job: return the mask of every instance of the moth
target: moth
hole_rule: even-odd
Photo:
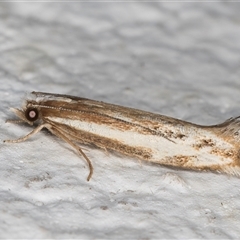
[[[87,179],[89,181],[93,173],[93,167],[90,160],[78,144],[86,144],[94,145],[99,148],[115,151],[123,154],[132,157],[162,165],[200,171],[207,170],[220,172],[240,176],[240,151],[239,149],[240,117],[230,119],[220,124],[209,126],[203,126],[158,114],[102,102],[73,96],[39,92],[32,92],[24,103],[22,109],[14,108],[11,109],[20,120],[11,122],[25,122],[32,126],[37,125],[30,133],[25,136],[15,140],[5,140],[5,142],[12,143],[23,142],[40,131],[45,128],[58,137],[73,147],[86,161],[89,167],[89,173]]]

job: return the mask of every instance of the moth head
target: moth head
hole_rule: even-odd
[[[27,107],[27,108],[23,110],[15,108],[11,108],[10,110],[14,112],[16,116],[20,118],[22,121],[26,122],[31,125],[33,125],[33,123],[39,119],[39,110],[37,108],[31,107]]]

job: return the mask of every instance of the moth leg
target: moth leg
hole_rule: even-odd
[[[67,137],[63,134],[57,129],[54,127],[48,125],[47,129],[55,135],[63,140],[69,144],[81,154],[87,162],[89,167],[89,174],[87,178],[87,181],[89,181],[92,176],[93,172],[93,167],[91,161],[89,159],[79,146],[74,143]]]
[[[17,139],[9,140],[5,140],[2,142],[6,143],[4,142],[11,143],[17,143],[25,141],[33,135],[37,133],[43,129],[44,127],[49,128],[49,124],[41,124],[28,134],[25,136]]]

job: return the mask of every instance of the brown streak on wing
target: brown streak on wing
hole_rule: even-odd
[[[189,162],[191,162],[193,158],[196,158],[196,156],[179,155],[174,155],[176,156],[169,156],[164,158],[161,162],[165,163],[163,164],[165,165],[181,167],[187,167],[189,166]]]
[[[203,166],[199,165],[200,166],[192,165],[191,163],[193,158],[197,159],[197,156],[175,155],[177,156],[168,157],[164,158],[164,163],[161,164],[163,165],[172,167],[170,166],[173,166],[179,168],[180,166],[180,168],[188,170],[188,169],[198,171],[209,171],[226,172],[223,167],[219,164],[216,164],[207,166]],[[232,164],[233,163],[226,165],[228,166],[235,166]]]
[[[63,124],[57,124],[49,123],[51,124],[56,128],[63,132],[72,140],[85,144],[93,144],[98,147],[104,149],[110,149],[123,154],[140,158],[140,159],[147,160],[151,159],[152,156],[151,149],[142,147],[132,147],[125,144],[115,139],[105,138],[107,137],[101,137],[95,134],[90,133],[83,131],[75,130]]]
[[[28,101],[27,107],[32,106],[37,107],[40,111],[41,117],[44,118],[45,116],[50,117],[55,117],[60,116],[61,118],[70,119],[80,120],[93,123],[100,124],[106,124],[114,129],[117,129],[123,131],[131,131],[131,130],[147,135],[147,134],[152,135],[157,135],[162,137],[172,142],[175,142],[159,130],[157,131],[148,127],[145,127],[144,124],[140,124],[132,122],[127,121],[123,119],[102,113],[102,108],[100,112],[99,109],[95,109],[95,106],[92,107],[88,106],[87,107],[83,104],[77,103],[79,104],[70,104],[65,102],[49,101],[44,102],[44,105],[36,102],[32,100],[33,101]],[[67,107],[63,107],[66,105],[67,103]]]
[[[192,144],[194,145],[192,146],[198,150],[205,147],[214,147],[215,145],[215,144],[212,139],[200,139],[200,142],[199,140],[196,144]]]
[[[212,154],[226,158],[232,158],[230,159],[236,160],[236,156],[238,159],[238,154],[233,149],[229,150],[226,150],[217,148],[213,148],[210,153]]]

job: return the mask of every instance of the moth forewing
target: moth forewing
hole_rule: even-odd
[[[34,130],[24,137],[16,140],[8,140],[8,142],[17,142],[24,141],[34,134],[45,128],[72,146],[78,153],[84,157],[89,166],[90,172],[88,176],[88,181],[93,173],[93,168],[91,162],[82,150],[76,143],[88,144],[92,144],[103,149],[110,149],[132,157],[136,157],[140,159],[163,165],[195,170],[209,170],[228,173],[235,175],[240,175],[239,146],[239,118],[231,119],[221,124],[212,126],[202,126],[169,117],[157,114],[88,99],[65,95],[37,92],[32,92],[31,98],[27,99],[22,110],[16,109],[14,111],[19,118],[31,125],[35,122],[40,123]]]

